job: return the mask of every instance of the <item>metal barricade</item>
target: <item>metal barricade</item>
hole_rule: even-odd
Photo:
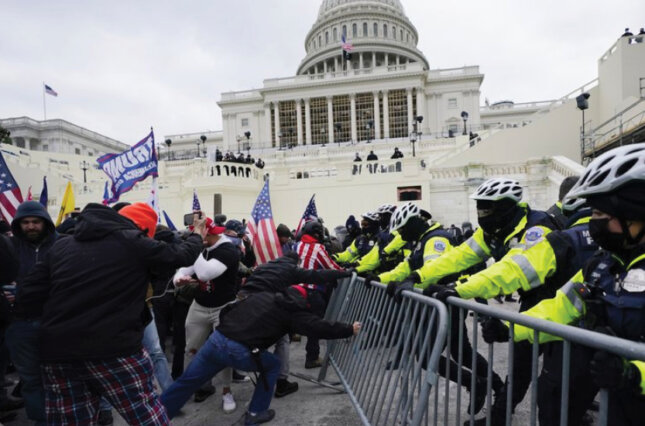
[[[328,364],[334,369],[340,379],[362,422],[367,425],[420,424],[429,420],[428,403],[437,382],[437,370],[440,356],[444,346],[448,323],[447,311],[443,303],[408,291],[401,303],[395,303],[386,294],[384,285],[377,283],[366,286],[363,279],[355,276],[340,283],[334,292],[327,309],[326,319],[344,322],[360,321],[363,325],[360,334],[353,339],[328,341],[325,361],[318,377],[320,383],[326,378]],[[434,401],[439,399],[435,391]]]
[[[619,355],[629,360],[645,360],[645,344],[627,340],[571,326],[563,325],[471,301],[450,297],[447,302],[451,321],[448,333],[445,357],[449,359],[454,333],[458,333],[459,352],[456,358],[459,375],[455,389],[450,390],[450,382],[446,379],[443,405],[444,417],[443,424],[461,425],[462,410],[460,393],[462,385],[461,371],[472,372],[470,401],[473,405],[482,386],[476,386],[477,381],[484,378],[486,385],[486,425],[510,424],[533,425],[538,424],[538,410],[556,411],[553,416],[560,419],[548,424],[571,425],[569,415],[575,404],[576,413],[585,412],[594,398],[597,389],[581,389],[579,383],[574,396],[569,386],[576,383],[571,374],[572,348],[578,352],[600,350]],[[487,370],[485,375],[478,371],[477,356],[472,357],[471,363],[464,364],[462,349],[469,343],[463,332],[469,328],[473,353],[477,355],[478,345],[486,345],[478,336],[478,321],[480,316],[508,321],[509,326],[510,342],[513,342],[514,323],[533,329],[533,343],[525,342],[525,348],[516,344],[502,343],[489,344],[487,348]],[[543,389],[541,395],[538,386],[540,355],[545,344],[538,344],[538,336],[540,332],[561,338],[556,344],[561,352],[561,379],[559,388],[554,393],[559,392],[559,408],[557,403],[538,407],[538,395],[552,401],[555,395],[544,395],[548,390]],[[503,424],[498,417],[495,422],[492,415],[492,381],[494,365],[504,367],[507,378],[506,395],[494,395],[505,401]],[[598,391],[599,406],[594,425],[607,426],[609,397],[606,388]],[[530,368],[530,378],[515,377],[518,372],[528,375],[522,368],[514,369],[514,360]],[[500,363],[496,358],[496,350],[499,346],[506,347],[506,360]],[[519,398],[522,403],[513,407],[513,386],[519,387]],[[477,415],[465,415],[467,425],[474,425]],[[581,407],[582,392],[590,393],[591,399]],[[471,314],[473,319],[466,328],[457,325],[466,321]],[[519,348],[525,353],[521,356],[514,356]],[[450,397],[457,393],[456,401],[452,402]],[[434,410],[441,410],[440,406],[435,403]],[[581,365],[575,365],[576,370],[580,372]],[[581,364],[581,358],[573,361]],[[541,419],[540,424],[544,426],[545,420]],[[531,392],[528,398],[523,394]]]

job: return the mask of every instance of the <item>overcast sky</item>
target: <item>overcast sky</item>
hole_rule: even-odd
[[[43,119],[42,81],[59,92],[58,98],[47,96],[47,118],[61,118],[127,143],[133,143],[143,138],[152,125],[159,141],[164,135],[221,129],[221,113],[216,104],[222,92],[260,88],[265,78],[293,76],[304,54],[304,38],[317,16],[321,0],[186,0],[182,1],[146,0],[127,1],[117,0],[0,0],[0,117],[28,116]],[[596,77],[598,59],[629,26],[635,34],[645,23],[645,0],[466,0],[456,1],[402,0],[407,14],[419,31],[419,47],[428,59],[432,68],[448,68],[477,64],[485,75],[480,102],[507,99],[523,102],[558,98]]]

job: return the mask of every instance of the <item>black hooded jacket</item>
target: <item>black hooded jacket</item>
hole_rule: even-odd
[[[149,270],[160,265],[179,267],[193,264],[202,247],[202,239],[197,235],[191,235],[184,242],[169,244],[149,238],[131,221],[110,208],[97,204],[90,204],[81,213],[73,237],[58,239],[44,261],[39,263],[18,288],[16,300],[17,310],[27,317],[41,317],[41,357],[46,361],[92,360],[132,355],[141,349],[143,333],[142,311],[147,287],[150,280]]]
[[[54,224],[45,208],[39,203],[35,201],[28,201],[21,204],[17,210],[16,215],[12,221],[11,226],[13,235],[12,240],[19,262],[18,274],[15,279],[19,286],[22,280],[33,268],[37,262],[45,258],[46,254],[53,245],[58,236],[56,232]],[[33,243],[28,240],[22,232],[20,221],[27,217],[38,217],[44,220],[45,226],[43,239],[37,243]]]
[[[246,346],[250,349],[257,348],[264,350],[276,343],[281,337],[288,333],[295,333],[319,339],[333,339],[349,337],[353,335],[353,327],[349,324],[331,322],[323,320],[314,314],[307,308],[305,300],[299,295],[294,295],[288,290],[280,293],[264,292],[252,294],[245,299],[228,306],[220,316],[220,324],[216,329],[224,336]]]
[[[306,283],[322,285],[335,284],[338,279],[350,276],[352,274],[346,271],[330,270],[308,270],[298,267],[298,260],[297,255],[293,257],[289,256],[284,256],[261,265],[257,267],[241,289],[239,294],[247,294],[265,291],[278,292],[283,290],[292,284]]]

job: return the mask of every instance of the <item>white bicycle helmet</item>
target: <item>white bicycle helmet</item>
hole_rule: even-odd
[[[510,199],[518,203],[522,198],[523,190],[518,181],[505,178],[492,178],[481,184],[470,198],[477,200],[498,201],[504,199]]]
[[[616,148],[601,155],[589,164],[583,176],[567,195],[569,197],[586,197],[608,193],[613,191],[627,183],[638,180],[645,181],[645,143],[639,143]]]
[[[397,208],[396,205],[390,204],[384,204],[378,208],[376,212],[380,214],[386,213],[393,214]]]
[[[367,212],[362,215],[361,216],[366,219],[372,221],[378,222],[380,219],[380,215],[376,212]]]
[[[392,216],[390,224],[390,232],[401,228],[408,222],[410,218],[415,217],[420,215],[420,210],[418,206],[410,202],[409,202],[399,207]]]
[[[572,197],[567,194],[562,201],[562,210],[566,212],[574,212],[584,205],[586,204],[586,198]]]

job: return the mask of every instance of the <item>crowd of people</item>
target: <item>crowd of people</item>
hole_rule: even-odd
[[[245,164],[251,164],[255,165],[260,169],[264,168],[265,164],[261,158],[255,159],[249,153],[245,156],[242,152],[238,152],[236,156],[232,151],[229,151],[224,154],[222,152],[218,147],[215,153],[215,162],[231,162]]]
[[[516,180],[500,177],[486,180],[472,195],[477,207],[477,228],[469,222],[444,227],[416,203],[384,204],[356,218],[353,214],[331,234],[321,219],[308,221],[296,232],[283,223],[276,228],[283,256],[258,266],[244,221],[194,212],[191,225],[179,232],[157,224],[157,214],[146,204],[87,205],[56,229],[46,209],[34,200],[22,203],[10,224],[0,224],[1,278],[3,284],[0,369],[2,378],[11,364],[21,379],[10,395],[4,387],[0,393],[0,421],[9,422],[24,405],[28,418],[36,424],[113,424],[112,408],[130,424],[166,425],[188,401],[205,402],[220,386],[223,413],[232,413],[238,409],[231,382],[249,382],[248,372],[259,373],[252,398],[240,421],[247,426],[272,421],[271,399],[298,392],[298,383],[289,381],[289,342],[307,336],[305,369],[321,367],[320,339],[348,338],[360,332],[361,323],[341,324],[322,319],[337,282],[354,274],[362,276],[367,287],[377,281],[386,285],[393,303],[400,303],[406,291],[416,289],[447,304],[451,298],[476,299],[482,303],[519,293],[519,311],[532,316],[587,328],[642,343],[645,331],[645,143],[610,150],[592,162],[582,176],[563,180],[559,199],[549,211],[538,211],[522,201],[524,190]],[[641,424],[645,407],[645,362],[625,358],[573,344],[570,378],[569,424],[587,424],[586,413],[600,387],[610,389],[609,414],[614,424]],[[491,387],[495,396],[490,419],[492,425],[504,425],[508,396],[514,409],[522,400],[530,386],[533,330],[516,325],[513,333],[499,320],[487,319],[481,322],[483,339],[488,342],[513,340],[513,384],[493,371]],[[450,352],[439,362],[439,373],[454,381],[461,372],[462,386],[476,395],[468,413],[480,413],[488,386],[488,360],[471,347],[464,320],[455,308],[451,317]],[[538,399],[540,425],[559,424],[563,343],[540,333],[543,368],[539,378]],[[397,368],[402,354],[401,350],[386,368]],[[470,368],[474,360],[477,366],[474,380]],[[485,417],[474,424],[486,424]]]

